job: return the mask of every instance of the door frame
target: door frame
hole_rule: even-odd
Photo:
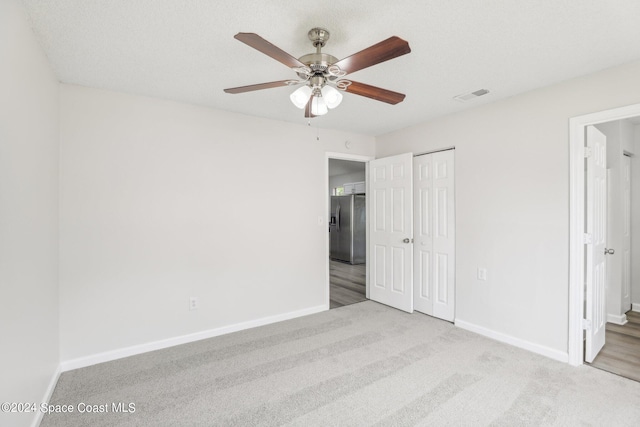
[[[584,318],[584,270],[585,266],[583,237],[585,222],[585,199],[584,195],[586,180],[584,166],[584,160],[585,130],[587,126],[640,116],[640,104],[626,106],[569,118],[569,170],[570,174],[569,203],[570,222],[569,226],[569,319],[568,342],[568,359],[570,365],[577,366],[584,364],[583,335],[582,321]]]
[[[366,190],[365,201],[368,207],[369,198],[368,177],[368,161],[376,159],[374,156],[360,155],[347,153],[333,152],[325,152],[325,171],[324,188],[325,208],[323,217],[324,219],[322,226],[327,232],[328,221],[328,213],[330,209],[329,186],[329,160],[333,159],[353,161],[365,163],[365,186]],[[326,269],[325,302],[326,310],[330,310],[330,262],[329,258],[330,246],[330,234],[326,232],[325,245],[325,257]],[[369,284],[368,269],[365,269],[366,273],[365,281],[366,285],[366,298],[369,298]],[[366,255],[366,263],[369,264],[369,251],[365,247]],[[366,226],[366,241],[369,242],[369,230]],[[368,217],[364,222],[368,222]]]

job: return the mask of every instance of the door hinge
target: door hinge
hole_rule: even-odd
[[[588,233],[584,233],[583,236],[583,243],[586,244],[593,244],[593,239],[592,234]]]
[[[587,158],[591,157],[592,153],[592,148],[590,147],[584,147],[584,157]]]
[[[591,320],[586,319],[582,319],[582,329],[585,330],[591,330],[592,324]]]

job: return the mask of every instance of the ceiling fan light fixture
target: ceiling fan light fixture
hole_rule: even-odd
[[[325,85],[321,90],[322,96],[328,108],[331,109],[336,108],[342,102],[343,96],[338,90],[331,86]]]
[[[328,110],[327,104],[322,96],[313,96],[312,100],[311,101],[311,114],[315,116],[319,116],[327,114]]]
[[[291,102],[299,109],[304,109],[309,100],[312,93],[312,89],[306,85],[299,88],[290,95]]]

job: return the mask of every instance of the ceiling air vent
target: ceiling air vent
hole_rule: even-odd
[[[489,93],[489,90],[484,89],[480,89],[473,92],[459,95],[455,96],[453,99],[460,102],[466,102]]]

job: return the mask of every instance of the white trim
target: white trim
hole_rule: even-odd
[[[583,255],[584,247],[583,241],[584,219],[585,214],[584,205],[584,186],[585,182],[584,165],[585,126],[640,116],[640,103],[628,106],[574,117],[569,120],[569,169],[570,173],[569,200],[570,213],[569,260],[569,309],[568,362],[575,367],[584,363],[582,319],[584,315],[583,311],[584,303],[584,259]]]
[[[370,183],[369,174],[370,172],[369,167],[370,165],[368,161],[365,165],[365,184],[366,188],[365,201],[365,208],[366,222],[370,218],[372,218],[370,207]],[[370,300],[370,291],[369,280],[370,275],[368,266],[370,265],[370,252],[368,249],[368,245],[365,245],[365,262],[367,267],[365,269],[365,297]],[[370,228],[367,222],[365,229],[365,241],[368,242],[370,241]]]
[[[325,152],[327,160],[330,158],[333,159],[348,160],[352,161],[365,162],[376,159],[374,156],[361,155],[348,153],[334,152]],[[327,173],[328,175],[328,168]],[[327,183],[328,186],[328,180]]]
[[[368,218],[369,195],[368,162],[376,158],[372,156],[360,155],[347,153],[333,152],[325,152],[325,188],[324,195],[325,199],[324,222],[325,231],[328,230],[328,219],[327,215],[330,210],[329,199],[329,160],[334,159],[354,161],[365,163],[365,175],[366,195],[365,193],[366,217]],[[325,301],[328,309],[330,306],[330,262],[329,258],[330,246],[330,237],[327,231],[325,243],[326,274]],[[369,298],[369,280],[367,274],[365,278],[365,282],[366,298]],[[369,228],[366,226],[366,241],[369,241]],[[368,250],[366,250],[366,259],[365,261],[368,265]]]
[[[83,357],[61,362],[61,371],[64,372],[72,370],[135,355],[188,343],[214,337],[269,324],[304,316],[328,310],[328,305],[322,305],[318,306],[244,322],[208,330],[185,335],[114,350]]]
[[[43,396],[39,403],[49,403],[62,371],[59,364],[51,378],[48,386]],[[40,424],[44,415],[44,412],[38,410],[34,419],[32,423],[32,427],[38,427]]]
[[[628,322],[626,314],[618,315],[607,314],[607,323],[611,323],[619,325],[624,325]]]
[[[584,359],[583,350],[583,331],[582,327],[584,296],[584,260],[576,254],[583,254],[584,250],[583,236],[584,230],[584,187],[585,183],[584,162],[584,124],[578,123],[576,119],[570,119],[570,163],[569,167],[570,175],[570,193],[569,206],[570,210],[569,269],[569,325],[568,346],[569,364],[576,366],[582,364]]]
[[[640,304],[638,303],[633,303],[632,306],[631,310],[635,312],[640,312]]]
[[[524,340],[502,333],[485,328],[462,320],[456,319],[454,323],[457,327],[476,333],[495,340],[527,350],[558,361],[567,363],[568,359],[568,354],[564,352]]]

